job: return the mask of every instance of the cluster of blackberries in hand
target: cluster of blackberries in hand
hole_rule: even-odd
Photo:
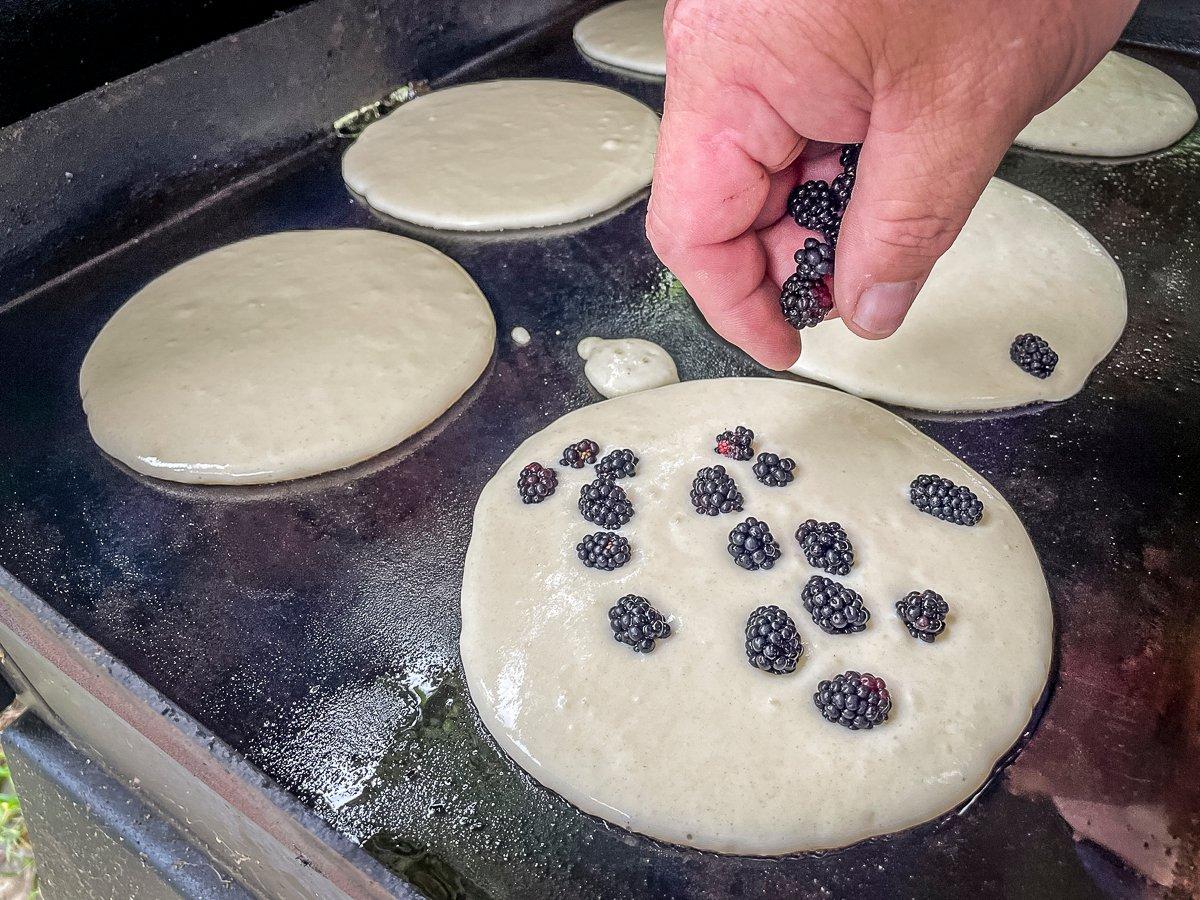
[[[807,282],[792,274],[784,283],[780,301],[781,309],[787,322],[794,328],[798,330],[819,324],[833,307],[832,294],[823,280]]]
[[[781,309],[788,323],[798,330],[819,324],[834,306],[826,278],[833,273],[834,253],[840,232],[841,220],[850,199],[856,176],[860,145],[851,144],[844,147],[839,158],[843,171],[830,183],[820,180],[810,180],[796,187],[789,196],[787,206],[788,212],[800,227],[822,234],[824,241],[809,237],[795,254],[796,272],[784,282],[780,298]]]
[[[821,323],[834,305],[827,278],[832,275],[841,222],[854,188],[861,144],[848,144],[843,147],[839,158],[843,171],[829,183],[822,180],[809,180],[795,187],[787,199],[787,212],[802,228],[819,233],[825,239],[808,238],[795,254],[796,272],[785,280],[780,294],[780,306],[786,321],[798,331]],[[1039,379],[1049,378],[1060,359],[1044,337],[1028,333],[1016,336],[1010,347],[1010,360],[1025,372]]]

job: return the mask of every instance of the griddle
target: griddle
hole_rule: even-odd
[[[175,728],[225,766],[267,776],[250,787],[362,875],[347,893],[405,892],[406,881],[432,897],[1066,897],[1186,895],[1198,891],[1200,760],[1200,379],[1199,140],[1195,133],[1165,153],[1117,165],[1013,149],[997,174],[1050,199],[1090,230],[1118,261],[1128,284],[1130,321],[1122,340],[1077,398],[997,415],[939,415],[897,410],[996,484],[1024,520],[1045,568],[1058,620],[1057,662],[1045,714],[1021,752],[966,808],[930,824],[833,852],[772,859],[727,857],[664,845],[585,816],[535,783],[502,754],[482,727],[466,692],[457,651],[459,586],[474,500],[493,471],[520,441],[563,413],[598,399],[584,378],[574,344],[586,335],[646,337],[671,351],[683,379],[771,374],[716,337],[652,253],[643,232],[644,197],[576,226],[513,234],[461,235],[418,229],[381,219],[345,191],[338,167],[345,142],[329,134],[243,162],[252,174],[169,221],[159,204],[140,211],[151,231],[112,250],[97,237],[86,262],[0,311],[0,585],[9,588],[3,622],[15,631],[32,616],[58,622],[56,640],[83,647],[148,705],[161,694],[164,714],[141,729]],[[491,300],[498,324],[497,352],[480,382],[433,427],[369,463],[304,481],[259,489],[173,487],[134,475],[105,457],[90,440],[76,390],[79,362],[103,322],[142,284],[191,257],[231,241],[283,229],[370,227],[420,237],[461,262]],[[432,86],[503,76],[562,77],[609,84],[661,109],[662,83],[598,68],[581,57],[570,41],[571,16],[439,79]],[[1128,51],[1160,67],[1200,97],[1200,57],[1142,47]],[[534,336],[520,348],[507,335],[520,324]]]

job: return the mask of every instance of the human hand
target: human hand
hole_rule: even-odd
[[[841,225],[833,283],[835,311],[855,333],[868,338],[886,337],[899,326],[938,257],[950,247],[1010,143],[1026,123],[1077,84],[1113,44],[1136,6],[1136,0],[717,0],[669,0],[664,25],[667,44],[666,98],[647,224],[651,244],[720,334],[769,367],[785,368],[797,359],[801,340],[779,312],[780,284],[795,268],[793,254],[812,233],[799,228],[785,213],[786,198],[796,183],[815,178],[830,181],[839,171],[837,145],[863,142],[854,193]]]

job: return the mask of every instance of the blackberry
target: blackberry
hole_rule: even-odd
[[[794,480],[795,461],[790,458],[782,458],[773,453],[765,452],[759,454],[756,462],[752,468],[755,475],[759,482],[768,486],[785,486]]]
[[[831,184],[831,192],[839,213],[838,225],[840,225],[840,217],[845,211],[851,197],[856,177],[852,170],[838,175]]]
[[[864,631],[871,613],[865,606],[861,595],[831,579],[821,576],[812,576],[802,590],[802,604],[810,614],[814,623],[828,634],[849,634]]]
[[[526,504],[539,503],[553,494],[557,486],[557,475],[554,469],[545,467],[535,462],[529,464],[523,468],[518,478],[517,487],[522,502]]]
[[[761,569],[771,569],[780,555],[779,545],[773,538],[768,525],[753,517],[749,517],[730,532],[727,550],[738,566],[751,571]]]
[[[788,674],[794,671],[803,648],[795,623],[785,611],[774,605],[758,607],[748,618],[745,633],[745,645],[748,661],[754,667],[775,675]]]
[[[844,529],[836,522],[820,522],[810,518],[799,526],[795,536],[809,564],[830,574],[843,576],[848,574],[854,562],[853,548]]]
[[[815,238],[806,238],[803,247],[796,251],[794,258],[797,266],[795,274],[803,281],[815,282],[833,273],[834,252],[830,244],[821,242]]]
[[[909,494],[911,503],[919,510],[942,520],[965,526],[973,526],[979,522],[982,517],[984,508],[982,503],[972,491],[964,486],[958,486],[948,479],[933,474],[925,474],[917,477],[910,485]]]
[[[745,461],[751,459],[753,455],[752,442],[754,438],[754,432],[750,429],[743,426],[738,426],[733,430],[727,430],[716,436],[715,452],[723,456],[740,461]]]
[[[1048,378],[1053,372],[1059,360],[1058,355],[1042,337],[1026,333],[1015,338],[1010,348],[1010,358],[1016,365],[1029,374],[1041,379]]]
[[[630,544],[627,539],[613,532],[602,531],[587,535],[576,547],[578,557],[587,567],[610,571],[617,569],[629,561],[631,554]]]
[[[801,228],[823,233],[836,223],[840,217],[840,211],[830,184],[822,180],[810,180],[794,188],[789,196],[787,205],[788,213]]]
[[[635,652],[648,653],[655,649],[657,640],[669,638],[672,633],[670,624],[663,617],[645,598],[632,594],[621,597],[608,613],[610,625],[616,641],[629,645]]]
[[[945,630],[945,618],[949,611],[949,605],[940,595],[930,589],[922,592],[912,591],[895,604],[896,612],[912,637],[931,643]]]
[[[830,291],[823,281],[808,282],[793,274],[784,283],[780,299],[781,309],[785,318],[792,327],[798,330],[820,324],[834,305]]]
[[[892,707],[890,694],[883,679],[870,674],[847,671],[829,680],[822,680],[813,696],[815,704],[825,719],[853,730],[870,729],[885,722]]]
[[[743,509],[743,498],[739,491],[733,478],[727,474],[724,466],[719,465],[712,467],[704,467],[698,471],[692,485],[690,496],[692,504],[698,513],[711,516]]]
[[[630,449],[623,449],[610,452],[596,463],[595,470],[597,477],[616,479],[635,476],[638,458]]]
[[[611,529],[618,529],[629,521],[634,514],[634,509],[624,490],[609,479],[598,478],[581,488],[578,506],[584,518],[604,528]]]
[[[843,146],[839,158],[843,171],[852,175],[856,173],[857,167],[862,146],[861,144],[848,144]]]
[[[594,463],[598,457],[599,447],[597,443],[589,439],[583,439],[564,448],[560,461],[560,465],[567,466],[574,469],[582,469],[585,465]]]

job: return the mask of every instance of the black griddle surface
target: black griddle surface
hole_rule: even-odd
[[[291,228],[371,227],[418,233],[378,219],[345,192],[338,168],[344,144],[322,144],[291,164],[0,313],[0,564],[91,637],[369,852],[435,896],[553,897],[902,896],[1092,896],[1194,888],[1200,822],[1194,763],[1200,752],[1200,604],[1198,597],[1200,370],[1198,222],[1200,155],[1195,134],[1163,156],[1117,166],[1013,150],[999,174],[1048,198],[1085,225],[1117,257],[1129,287],[1130,324],[1119,345],[1078,398],[1010,415],[908,417],[990,479],[1020,513],[1044,562],[1059,620],[1060,665],[1047,713],[1024,752],[964,812],[934,824],[832,853],[777,860],[720,857],[661,845],[582,815],[520,773],[483,732],[463,686],[457,654],[458,592],[475,496],[518,442],[565,412],[596,400],[573,348],[586,335],[647,337],[673,353],[683,379],[767,373],[715,337],[657,262],[643,234],[644,198],[611,215],[574,227],[509,237],[417,233],[462,263],[493,303],[499,331],[497,355],[479,384],[432,429],[371,463],[308,481],[245,491],[164,486],[131,475],[102,456],[88,436],[76,388],[79,363],[96,332],[125,299],[148,280],[196,254],[247,236]],[[561,29],[468,76],[549,75],[609,83],[661,108],[661,84],[598,70],[580,58]],[[1189,58],[1139,51],[1198,95],[1200,70]],[[507,335],[518,324],[534,334],[530,346],[518,349]]]

